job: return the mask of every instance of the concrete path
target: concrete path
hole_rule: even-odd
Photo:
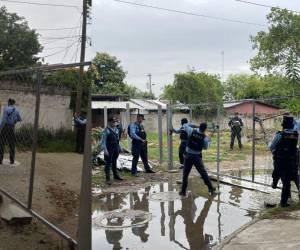
[[[255,220],[242,228],[223,241],[220,246],[217,247],[218,250],[265,250],[300,249],[300,211],[295,212],[287,212],[283,214],[280,218],[272,219]]]

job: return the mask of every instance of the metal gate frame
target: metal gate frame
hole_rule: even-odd
[[[27,205],[12,195],[6,190],[0,187],[0,192],[8,197],[20,206],[26,211],[64,239],[69,243],[69,249],[79,249],[85,250],[90,249],[91,241],[91,201],[90,203],[91,195],[91,163],[90,159],[91,151],[90,139],[91,129],[91,121],[90,92],[89,90],[88,119],[86,130],[86,137],[82,173],[80,203],[79,213],[78,234],[79,243],[72,238],[72,237],[40,215],[32,209],[32,205],[36,159],[37,146],[40,108],[40,90],[42,83],[42,77],[43,73],[67,68],[71,68],[83,66],[90,66],[92,62],[86,62],[82,63],[78,63],[55,65],[49,65],[25,69],[15,70],[11,70],[0,72],[0,76],[22,73],[37,72],[36,96],[35,115],[34,122],[33,139],[31,165]],[[88,227],[90,231],[86,231]]]

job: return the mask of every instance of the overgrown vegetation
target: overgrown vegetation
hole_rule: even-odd
[[[67,152],[73,152],[75,147],[75,134],[72,130],[60,129],[53,131],[43,128],[38,129],[38,152],[50,153],[51,152],[60,152],[58,153]],[[27,151],[31,150],[33,142],[33,128],[31,125],[27,125],[20,128],[16,130],[16,136],[17,146],[18,150],[23,151]]]

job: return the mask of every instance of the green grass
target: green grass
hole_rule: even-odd
[[[300,210],[300,203],[291,203],[289,207],[287,207],[283,208],[278,206],[279,207],[269,208],[267,209],[262,212],[259,217],[261,219],[269,219],[280,218],[284,218],[289,217],[287,213],[286,215],[286,212],[290,212]]]
[[[230,132],[222,132],[220,140],[220,161],[230,161],[245,160],[247,156],[252,154],[252,142],[250,141],[244,144],[243,150],[237,149],[237,140],[235,147],[233,151],[230,151],[229,147],[230,141]],[[148,133],[147,137],[148,143],[148,149],[149,159],[154,160],[159,160],[158,134],[154,133]],[[217,138],[215,134],[212,138],[212,143],[209,149],[203,153],[203,157],[204,161],[209,162],[215,162],[217,155]],[[174,161],[179,161],[178,152],[178,148],[180,144],[179,136],[173,134],[173,157]],[[165,133],[163,136],[163,152],[164,156],[162,160],[167,161],[167,136]],[[259,154],[265,154],[267,151],[265,144],[256,144],[256,152],[259,156]],[[127,140],[123,140],[121,143],[123,147],[127,148]]]
[[[71,141],[67,141],[60,139],[52,139],[46,142],[42,145],[38,147],[38,152],[45,153],[55,153],[60,152],[58,153],[74,152],[75,146],[75,142]]]

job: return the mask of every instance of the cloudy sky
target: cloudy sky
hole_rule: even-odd
[[[92,40],[92,47],[87,48],[87,59],[91,59],[97,52],[107,52],[121,60],[123,68],[128,72],[126,81],[144,90],[146,90],[147,74],[151,72],[155,93],[159,94],[164,85],[172,82],[174,73],[193,68],[198,71],[206,71],[222,75],[222,51],[224,51],[224,77],[232,73],[249,72],[249,66],[247,62],[253,54],[249,40],[250,35],[264,29],[267,24],[265,16],[269,12],[268,8],[251,5],[232,0],[125,0],[133,2],[209,16],[231,19],[258,24],[253,25],[216,20],[197,16],[186,15],[130,5],[112,0],[93,0],[92,20],[88,33]],[[14,11],[25,17],[32,28],[54,28],[77,27],[73,29],[56,31],[39,30],[45,49],[41,55],[46,56],[45,61],[52,63],[64,63],[76,61],[77,44],[80,27],[80,10],[81,0],[62,0],[58,1],[30,0],[34,2],[47,2],[79,6],[70,8],[37,6],[3,2],[10,11]],[[253,2],[282,7],[300,11],[300,0],[250,0]],[[52,39],[57,38],[71,37],[67,39]]]

